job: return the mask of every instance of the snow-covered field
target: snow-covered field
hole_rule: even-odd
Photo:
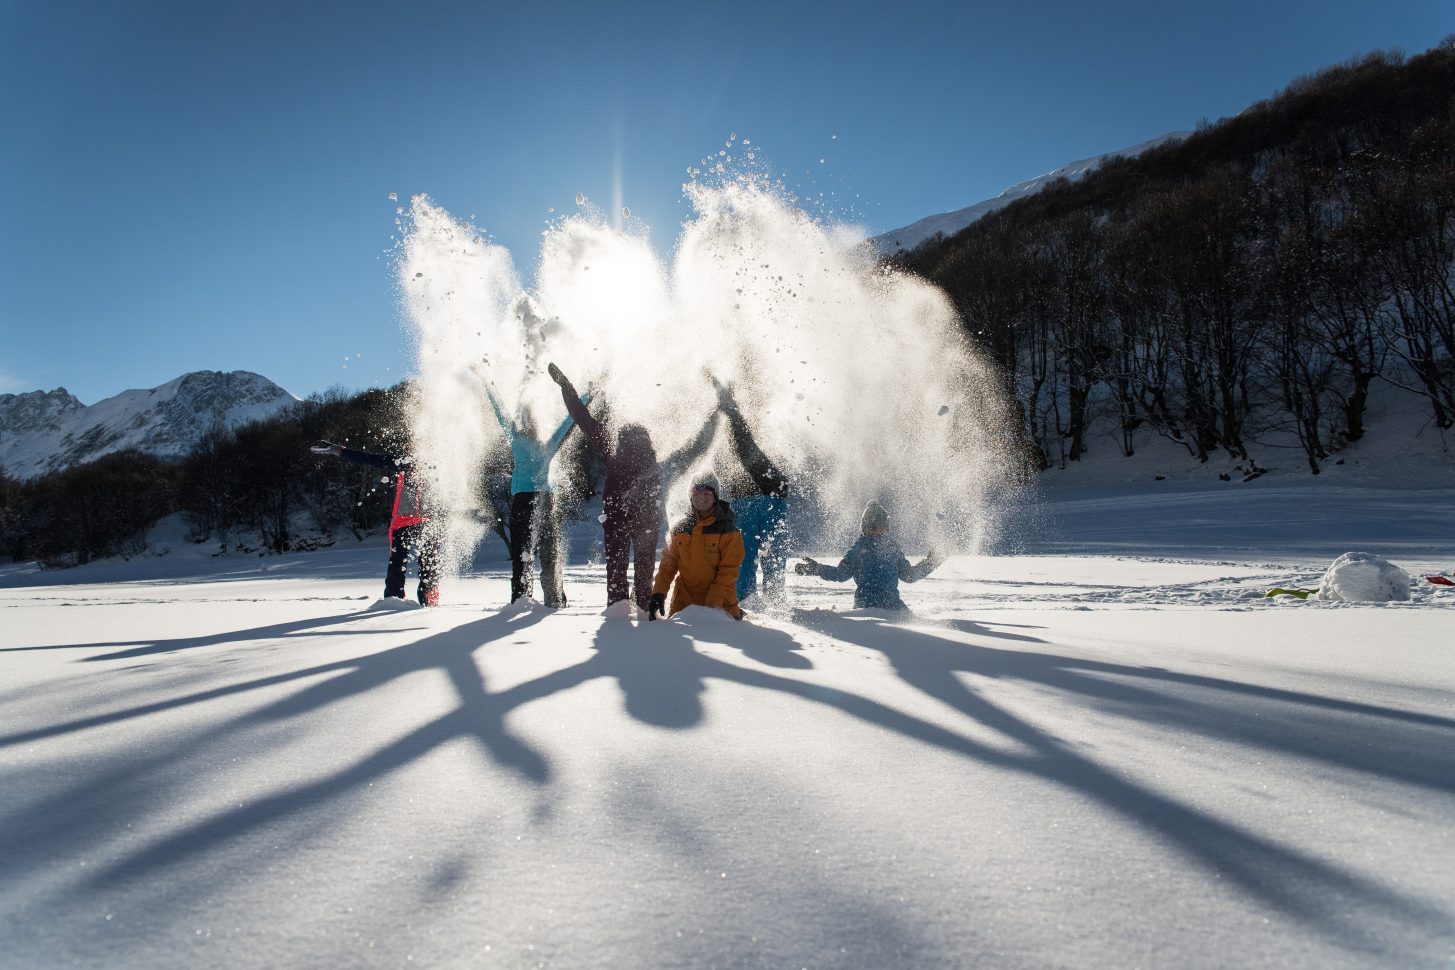
[[[1054,487],[1018,529],[1024,554],[958,558],[904,593],[912,618],[852,612],[850,588],[791,576],[792,610],[738,624],[696,609],[669,623],[602,618],[602,569],[579,562],[568,571],[568,610],[502,609],[509,578],[498,561],[448,585],[439,610],[376,611],[384,553],[378,543],[290,557],[109,563],[61,573],[0,572],[0,966],[9,967],[1041,967],[1448,967],[1455,959],[1455,590],[1425,583],[1424,574],[1455,569],[1455,488],[1384,489],[1293,481]],[[1414,576],[1410,602],[1370,606],[1262,598],[1271,585],[1313,587],[1332,558],[1351,549],[1383,554]]]

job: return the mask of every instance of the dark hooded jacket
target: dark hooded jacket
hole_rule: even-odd
[[[590,413],[568,380],[562,387],[563,401],[569,414],[586,437],[590,446],[605,463],[606,474],[603,489],[603,500],[607,513],[632,518],[640,516],[654,518],[660,515],[660,479],[657,457],[648,431],[639,425],[629,424],[621,429],[614,444],[606,427]]]

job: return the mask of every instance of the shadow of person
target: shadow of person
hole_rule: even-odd
[[[324,628],[382,614],[364,610],[326,617],[314,617],[240,630],[226,631],[208,635],[157,640],[105,641],[70,644],[57,644],[0,648],[0,652],[17,652],[41,650],[86,649],[125,647],[134,648],[80,658],[85,662],[125,659],[226,644],[310,635],[326,635],[312,631],[322,631]],[[363,630],[359,633],[388,632],[384,631]]]
[[[551,767],[544,755],[505,726],[504,715],[513,707],[489,693],[473,654],[483,645],[513,634],[548,615],[539,610],[533,614],[497,614],[374,654],[234,686],[229,694],[332,673],[337,674],[239,717],[227,720],[141,762],[130,761],[123,771],[92,777],[2,822],[8,832],[33,832],[42,845],[61,806],[105,805],[103,820],[146,814],[147,806],[166,799],[167,790],[131,783],[138,774],[150,775],[247,728],[300,718],[421,671],[442,670],[454,689],[457,703],[452,709],[334,771],[286,786],[259,799],[194,822],[97,870],[91,883],[99,887],[168,867],[215,846],[246,837],[251,831],[362,789],[458,738],[472,741],[498,765],[539,786],[551,781]],[[44,864],[47,853],[19,852],[0,860],[0,872]],[[145,708],[146,714],[212,698],[216,691]],[[89,838],[102,838],[108,825],[91,823],[83,827]],[[110,721],[141,715],[138,710],[112,714]],[[175,784],[187,784],[188,778],[180,775]]]
[[[704,664],[686,631],[674,622],[646,622],[634,627],[624,622],[609,620],[602,624],[593,641],[597,656],[599,676],[614,677],[623,695],[624,707],[631,716],[643,723],[670,729],[691,728],[703,720]]]
[[[1020,624],[1007,624],[999,623],[991,624],[961,619],[953,619],[937,624],[961,633],[1010,641],[1043,644],[1047,642],[1042,638],[1025,634],[1007,633],[1006,629],[1043,629],[1043,627]]]
[[[1195,862],[1228,877],[1270,904],[1353,942],[1361,932],[1342,918],[1345,907],[1365,906],[1403,917],[1431,918],[1435,912],[1425,903],[1242,827],[1141,784],[1083,754],[1068,743],[973,690],[959,674],[1034,682],[1071,696],[1079,694],[1155,720],[1161,728],[1175,727],[1347,766],[1326,742],[1338,729],[1333,723],[1308,724],[1310,712],[1325,707],[1328,699],[1273,691],[1262,699],[1304,704],[1297,718],[1268,718],[1276,727],[1253,726],[1262,713],[1228,709],[1228,698],[1247,689],[1247,685],[1200,685],[1218,694],[1198,698],[1194,705],[1141,683],[1125,684],[1105,677],[1112,672],[1141,679],[1159,677],[1164,671],[950,641],[876,617],[841,617],[823,611],[804,617],[812,629],[883,654],[903,681],[1017,743],[1023,754],[983,748],[975,756],[986,763],[1029,774],[1093,800],[1151,832]],[[1393,754],[1429,742],[1401,733],[1433,726],[1404,724],[1403,712],[1385,711],[1398,736],[1384,765],[1360,757],[1358,767],[1378,775],[1450,786],[1448,779],[1436,783],[1427,770],[1407,771],[1408,759]],[[1290,743],[1283,730],[1292,723],[1312,732],[1311,744]],[[1192,706],[1205,708],[1206,718],[1188,716]],[[1361,738],[1374,738],[1367,723],[1358,728]],[[1444,767],[1454,768],[1450,754],[1439,757]],[[1455,750],[1447,741],[1440,750]]]
[[[718,643],[740,651],[744,656],[761,664],[782,669],[808,670],[813,668],[812,661],[802,652],[802,647],[791,634],[772,624],[768,618],[760,616],[751,617],[740,622],[714,616],[703,608],[689,608],[678,615],[690,627],[693,640],[704,643]]]

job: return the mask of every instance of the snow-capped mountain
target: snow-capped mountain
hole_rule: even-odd
[[[153,389],[128,390],[87,407],[64,389],[0,395],[0,466],[17,478],[31,478],[131,447],[165,458],[181,458],[207,431],[218,426],[230,428],[272,415],[299,399],[259,374],[245,371],[202,371],[190,373]]]
[[[869,241],[879,253],[887,255],[898,251],[911,249],[938,233],[951,236],[985,215],[1024,197],[1035,193],[1059,178],[1077,180],[1109,158],[1137,155],[1170,141],[1186,138],[1191,132],[1178,131],[1120,150],[1069,163],[1051,172],[1009,187],[995,197],[955,211],[929,216],[910,225],[872,237]]]

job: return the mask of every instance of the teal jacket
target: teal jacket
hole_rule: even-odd
[[[491,388],[487,384],[486,393],[496,417],[511,449],[513,462],[511,485],[511,495],[554,490],[548,474],[551,462],[575,424],[569,413],[548,441],[542,442],[533,436],[521,434],[504,413]],[[589,391],[580,396],[583,405],[589,403],[591,396]]]

